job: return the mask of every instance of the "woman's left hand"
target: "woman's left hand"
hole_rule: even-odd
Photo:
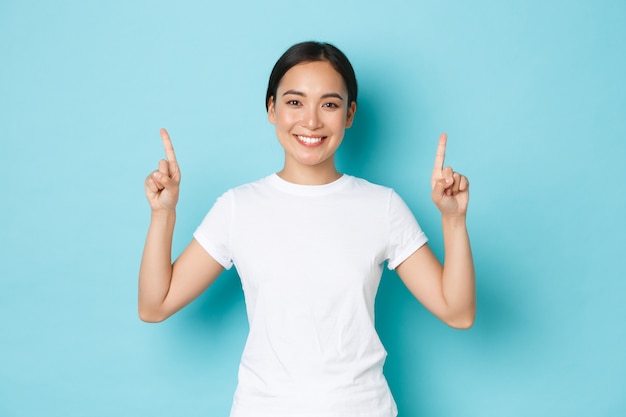
[[[447,140],[447,134],[443,133],[440,137],[431,179],[432,192],[431,197],[433,201],[441,212],[443,216],[465,216],[467,210],[469,198],[469,182],[467,178],[455,171],[450,167],[444,167],[444,163]]]

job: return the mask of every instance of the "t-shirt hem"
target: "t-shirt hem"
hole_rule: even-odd
[[[405,250],[391,262],[388,262],[388,270],[395,270],[397,266],[398,266],[414,253],[416,251],[428,242],[428,238],[426,237],[425,233],[422,232],[415,241],[411,244],[407,246],[406,250]]]
[[[207,253],[225,269],[227,270],[231,268],[233,264],[230,260],[218,255],[219,251],[205,238],[201,232],[197,231],[193,234],[194,238]]]
[[[339,412],[319,413],[321,412],[301,412],[287,411],[282,413],[274,411],[270,412],[265,412],[256,410],[254,411],[241,408],[233,407],[230,417],[396,417],[398,414],[396,409],[392,409],[384,411],[377,411],[373,412],[370,410],[366,411],[348,412],[343,411]]]

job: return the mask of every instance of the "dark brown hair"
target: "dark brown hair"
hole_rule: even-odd
[[[353,67],[346,56],[337,48],[331,44],[322,42],[308,41],[293,45],[278,59],[271,73],[268,84],[265,103],[267,111],[270,98],[275,97],[280,81],[287,71],[298,64],[317,61],[328,61],[333,67],[342,77],[346,86],[348,94],[348,104],[356,103],[358,90],[356,78]]]

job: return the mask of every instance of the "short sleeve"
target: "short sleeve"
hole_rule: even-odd
[[[197,240],[202,247],[220,264],[226,269],[230,269],[233,263],[230,251],[230,240],[233,209],[233,191],[228,191],[216,200],[216,201],[194,233],[193,237]]]
[[[392,190],[389,205],[389,239],[387,249],[387,254],[388,268],[393,270],[423,245],[427,243],[428,239],[422,230],[414,216],[406,204],[396,192]]]

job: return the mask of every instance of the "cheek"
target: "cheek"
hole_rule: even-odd
[[[291,111],[288,109],[282,109],[282,111],[276,112],[275,117],[276,123],[282,125],[280,126],[289,127],[298,121],[298,115],[296,111]]]
[[[339,130],[345,128],[346,122],[347,121],[346,116],[343,112],[335,112],[337,113],[332,113],[332,115],[328,118],[326,123],[331,126],[334,128],[332,129]]]

